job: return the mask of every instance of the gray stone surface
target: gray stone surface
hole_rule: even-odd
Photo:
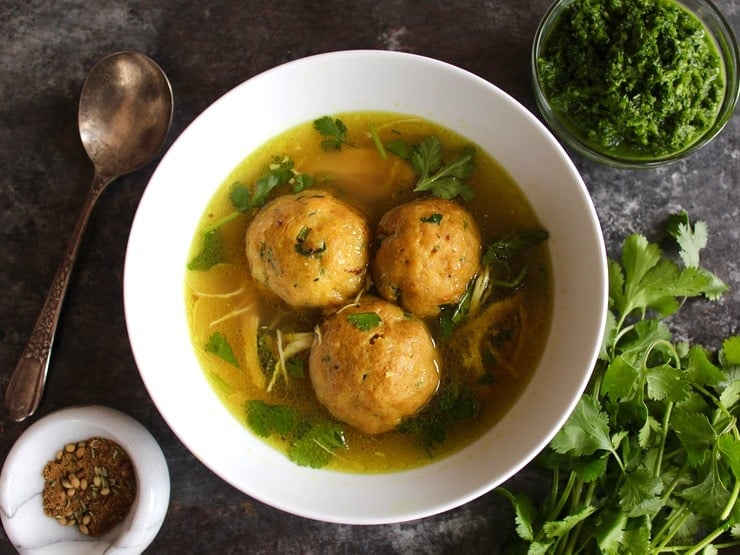
[[[176,109],[168,144],[210,103],[243,80],[281,63],[315,53],[356,48],[390,49],[417,53],[451,62],[486,78],[535,111],[529,76],[529,50],[535,28],[549,0],[430,1],[377,0],[306,2],[204,1],[3,0],[0,4],[0,216],[0,387],[2,391],[29,335],[93,174],[79,140],[76,125],[78,96],[86,73],[100,57],[115,50],[132,49],[148,53],[167,71],[175,91]],[[58,333],[45,397],[36,416],[73,404],[99,403],[122,410],[142,421],[162,445],[172,474],[171,505],[164,525],[150,553],[274,553],[278,552],[497,553],[514,533],[513,516],[507,502],[492,492],[462,507],[421,521],[385,526],[363,527],[326,524],[285,514],[239,493],[210,472],[175,438],[149,399],[135,367],[127,339],[122,306],[122,271],[129,226],[154,164],[117,181],[101,199],[91,219],[73,276]],[[717,303],[690,302],[672,322],[678,336],[716,348],[723,337],[737,333],[740,313],[740,197],[738,174],[740,116],[735,115],[720,137],[702,151],[673,166],[649,171],[612,170],[574,157],[592,195],[603,228],[609,254],[614,257],[626,234],[637,231],[657,240],[663,218],[679,208],[709,224],[710,244],[702,261],[731,286],[731,292]],[[547,494],[542,474],[532,464],[510,480],[508,486],[539,496]],[[32,421],[16,423],[0,419],[0,460]],[[737,0],[716,0],[738,35],[740,5]],[[0,553],[13,551],[4,533],[0,532]]]

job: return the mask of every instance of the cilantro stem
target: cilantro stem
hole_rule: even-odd
[[[672,402],[667,402],[666,408],[663,420],[660,447],[655,461],[655,465],[653,473],[658,478],[661,474],[662,463],[666,445],[669,427],[669,423],[674,403]]]
[[[550,513],[548,520],[555,520],[563,509],[572,491],[577,477],[575,472],[571,472],[567,483],[564,489],[560,498]]]
[[[671,483],[668,486],[665,490],[661,498],[662,503],[666,503],[672,494],[674,490],[678,485],[684,478],[686,471],[689,466],[688,461],[685,461]]]
[[[370,133],[374,144],[383,160],[387,160],[387,153],[385,148],[380,138],[375,124],[371,124],[370,129]]]
[[[560,476],[559,468],[555,467],[553,470],[551,492],[548,502],[549,506],[546,511],[547,519],[551,520],[556,517],[559,511],[555,512],[558,495]],[[571,480],[575,479],[574,473],[570,473]]]
[[[680,505],[678,508],[673,510],[669,517],[653,539],[653,544],[656,546],[653,551],[657,553],[664,551],[664,548],[673,537],[690,513],[685,505]]]
[[[686,551],[686,555],[693,555],[702,551],[706,547],[710,545],[713,541],[727,531],[733,524],[733,520],[728,520],[709,534],[701,541]]]
[[[734,484],[733,490],[731,494],[727,504],[720,517],[721,520],[725,520],[729,518],[730,514],[734,508],[738,498],[740,494],[740,480],[736,480]]]
[[[577,545],[585,522],[582,519],[568,534],[568,541],[566,544],[565,553],[569,554],[573,554],[581,552],[584,549],[585,545],[581,545],[576,550],[576,545]],[[596,482],[594,481],[589,483],[584,501],[579,506],[585,507],[591,504],[595,490]],[[587,542],[590,538],[586,537],[585,541]]]
[[[205,234],[212,232],[235,219],[242,213],[236,210],[228,214],[224,217],[218,221],[206,227],[203,232]]]

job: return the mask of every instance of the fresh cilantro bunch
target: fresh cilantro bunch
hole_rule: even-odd
[[[552,491],[538,509],[530,498],[503,488],[497,490],[513,503],[522,553],[713,553],[722,548],[740,545],[740,435],[736,421],[740,407],[740,335],[726,338],[715,362],[704,348],[674,341],[664,318],[676,312],[687,297],[703,296],[716,300],[727,288],[714,274],[699,266],[699,255],[707,240],[706,226],[701,221],[692,226],[685,212],[669,219],[668,232],[678,245],[681,266],[669,258],[659,247],[637,233],[624,240],[620,261],[609,261],[609,315],[602,350],[590,384],[573,413],[539,460],[552,470]]]

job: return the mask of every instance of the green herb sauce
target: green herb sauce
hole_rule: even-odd
[[[544,93],[556,113],[570,130],[598,150],[607,150],[615,154],[639,159],[665,156],[684,149],[700,138],[715,120],[723,98],[724,80],[721,62],[717,49],[703,24],[692,14],[672,0],[577,0],[564,10],[544,43],[538,66]]]

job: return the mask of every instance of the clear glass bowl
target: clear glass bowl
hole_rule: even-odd
[[[544,119],[554,133],[567,147],[590,159],[612,167],[631,168],[648,168],[671,163],[683,158],[705,146],[722,130],[732,116],[738,100],[739,88],[738,68],[740,64],[737,42],[729,25],[717,7],[709,0],[677,0],[678,3],[691,12],[703,23],[714,41],[723,67],[723,76],[725,80],[724,94],[715,120],[696,140],[686,147],[672,153],[653,157],[625,155],[613,149],[596,144],[587,140],[552,107],[544,91],[538,62],[542,54],[544,46],[562,14],[575,0],[557,0],[551,6],[542,19],[535,33],[531,56],[531,68],[535,94],[538,107]]]

